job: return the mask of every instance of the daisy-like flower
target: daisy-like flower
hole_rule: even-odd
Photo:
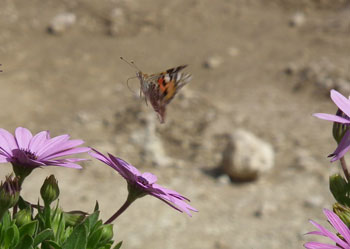
[[[157,178],[156,176],[152,174],[147,172],[141,173],[133,166],[129,164],[121,159],[109,154],[108,153],[108,157],[97,151],[93,149],[94,152],[89,152],[90,155],[106,164],[111,167],[115,170],[127,181],[128,185],[128,189],[129,193],[128,198],[124,205],[106,222],[106,224],[110,223],[115,219],[134,201],[138,198],[148,195],[154,196],[180,212],[184,212],[191,216],[191,211],[197,212],[197,210],[188,204],[189,200],[180,194],[175,191],[168,189],[156,184]]]
[[[332,240],[337,244],[335,245],[328,244],[316,242],[308,242],[304,244],[304,247],[308,249],[350,249],[350,230],[337,215],[333,212],[327,209],[322,210],[326,216],[328,220],[335,230],[339,233],[342,238],[331,232],[319,224],[311,220],[309,221],[319,230],[310,232],[307,234],[319,235],[330,238]]]
[[[26,128],[18,127],[15,131],[15,136],[0,127],[0,163],[5,163],[10,162],[13,166],[16,175],[20,174],[23,177],[27,176],[34,168],[45,166],[59,166],[79,169],[83,167],[75,163],[86,159],[76,158],[61,158],[61,157],[89,151],[91,149],[87,147],[77,147],[85,142],[81,140],[69,140],[70,136],[66,134],[51,138],[48,131],[43,131],[33,136],[31,132]],[[22,174],[26,170],[28,174]]]
[[[321,113],[317,113],[313,114],[315,117],[326,120],[341,124],[346,125],[345,134],[343,134],[342,138],[335,151],[331,154],[328,156],[333,157],[330,162],[333,162],[342,158],[346,153],[346,152],[350,150],[350,130],[347,128],[350,124],[350,99],[348,99],[335,90],[331,90],[331,98],[335,104],[336,104],[340,111],[337,112],[338,115]]]

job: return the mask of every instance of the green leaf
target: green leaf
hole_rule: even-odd
[[[121,241],[112,249],[120,249],[122,245],[123,241]]]
[[[33,221],[28,223],[20,227],[19,230],[20,236],[21,238],[26,235],[33,236],[36,230],[38,223],[39,222],[35,220]]]
[[[14,249],[32,249],[33,247],[33,238],[27,234],[26,234],[17,245]]]
[[[99,211],[99,205],[97,200],[94,208],[94,212]]]
[[[88,230],[87,226],[83,224],[81,224],[76,227],[66,241],[63,246],[64,249],[86,249],[87,242],[87,238]]]
[[[53,237],[53,233],[52,229],[49,229],[49,228],[41,232],[35,237],[33,246],[35,247],[37,246],[49,237]]]
[[[17,204],[20,210],[28,208],[31,208],[31,205],[25,201],[22,197],[19,197],[19,200]]]
[[[89,215],[83,223],[83,224],[87,225],[88,229],[89,232],[94,225],[95,227],[95,225],[98,220],[99,215],[99,211],[95,211],[93,214]]]
[[[18,243],[19,239],[19,231],[16,225],[12,225],[12,226],[5,230],[4,243],[4,248],[13,248]]]
[[[43,242],[41,248],[42,249],[61,249],[63,248],[54,241],[50,240],[47,240]]]
[[[92,232],[92,233],[89,237],[87,245],[87,248],[91,249],[96,248],[96,247],[100,241],[100,240],[102,236],[103,228],[100,227],[100,228]]]

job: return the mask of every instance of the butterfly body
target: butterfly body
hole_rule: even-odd
[[[185,73],[181,72],[188,65],[182,65],[177,67],[169,69],[164,72],[159,73],[150,75],[142,73],[141,71],[137,71],[136,75],[140,81],[140,94],[144,96],[147,104],[147,100],[150,102],[154,110],[159,114],[161,123],[164,123],[166,107],[171,101],[175,96],[180,89],[190,81],[192,75]]]

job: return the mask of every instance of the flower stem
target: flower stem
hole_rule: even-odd
[[[350,176],[349,172],[347,168],[346,162],[343,156],[341,159],[340,157],[340,162],[345,176],[348,182],[350,181]]]
[[[112,222],[128,208],[132,203],[135,199],[134,200],[130,198],[127,198],[127,200],[125,202],[116,213],[111,216],[104,224],[110,224]]]

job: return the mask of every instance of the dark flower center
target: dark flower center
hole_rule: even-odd
[[[21,149],[29,159],[33,160],[37,160],[37,155],[36,157],[35,153],[32,152],[28,149]]]
[[[138,182],[142,183],[143,185],[148,186],[149,185],[149,181],[148,183],[147,179],[143,178],[145,177],[139,176],[138,176],[137,180],[138,178]]]

